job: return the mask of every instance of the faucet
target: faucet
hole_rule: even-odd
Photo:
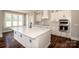
[[[30,22],[30,24],[29,28],[32,28],[32,22]]]

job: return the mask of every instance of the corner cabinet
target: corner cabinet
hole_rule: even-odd
[[[42,19],[49,19],[49,11],[48,10],[44,10],[43,12],[42,10]]]

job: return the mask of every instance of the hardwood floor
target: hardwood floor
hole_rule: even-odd
[[[68,38],[60,37],[60,36],[51,35],[51,43],[48,48],[79,48],[79,41],[75,41]],[[24,46],[21,45],[20,43],[19,43],[13,38],[13,32],[6,32],[6,33],[3,33],[3,38],[0,38],[0,48],[24,48]],[[10,38],[8,38],[9,36]],[[12,38],[12,39],[11,38]],[[11,39],[11,40],[10,40]],[[9,40],[9,41],[8,41]]]
[[[6,47],[5,42],[0,36],[0,48],[5,48]]]
[[[7,44],[1,37],[0,39],[0,48],[24,48],[24,46],[23,46],[15,40],[9,45],[7,45]]]
[[[3,39],[5,43],[5,47],[3,48],[24,48],[24,46],[23,46],[18,42],[14,39],[13,31],[9,31],[11,32],[4,32],[3,35]],[[4,44],[3,43],[3,45],[4,45]]]
[[[72,40],[68,38],[61,37],[59,36],[51,35],[51,43],[49,47],[50,48],[79,48],[79,42],[74,40]]]

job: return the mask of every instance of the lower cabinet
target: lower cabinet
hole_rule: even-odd
[[[31,48],[32,46],[32,42],[31,38],[28,37],[23,34],[20,33],[16,31],[14,31],[14,38],[21,44],[25,47],[27,48]]]
[[[32,39],[31,38],[24,35],[23,34],[23,39],[25,44],[23,45],[27,48],[32,48]]]
[[[52,32],[48,31],[34,38],[29,37],[25,35],[24,34],[17,31],[14,31],[14,38],[21,44],[26,48],[44,48],[48,47],[48,46],[50,43],[50,33]]]

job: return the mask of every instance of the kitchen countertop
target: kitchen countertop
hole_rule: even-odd
[[[50,29],[44,28],[40,27],[42,28],[38,27],[26,28],[25,26],[23,27],[11,27],[12,30],[17,31],[29,37],[34,38],[35,38],[44,33],[50,31]]]

